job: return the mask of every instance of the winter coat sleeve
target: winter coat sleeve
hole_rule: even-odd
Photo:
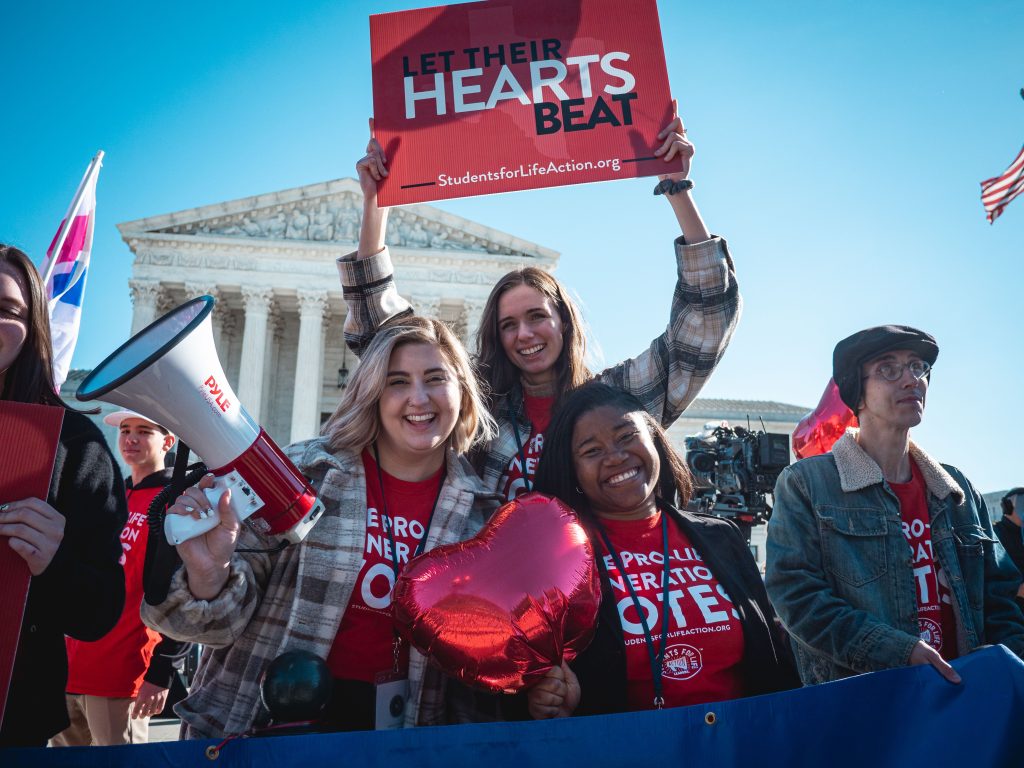
[[[379,253],[364,259],[356,259],[356,254],[352,253],[338,259],[337,264],[342,285],[344,298],[348,309],[344,329],[345,343],[357,356],[361,356],[381,325],[388,320],[413,314],[413,307],[398,293],[394,279],[394,271],[388,248],[386,247]]]
[[[173,576],[166,601],[158,605],[142,604],[142,619],[146,625],[168,637],[183,641],[199,642],[212,648],[223,648],[229,646],[240,636],[259,607],[272,571],[274,561],[270,554],[263,552],[241,554],[237,552],[232,557],[228,580],[221,593],[211,600],[200,599],[193,596],[188,586],[186,568],[180,567]],[[237,547],[249,549],[267,549],[270,545],[243,523]]]

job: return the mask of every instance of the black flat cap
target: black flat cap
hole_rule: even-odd
[[[885,325],[862,330],[842,340],[836,345],[833,355],[833,378],[837,385],[843,402],[856,413],[861,396],[861,366],[873,358],[891,350],[906,349],[914,352],[933,366],[938,354],[938,346],[933,336],[914,328],[901,325]]]

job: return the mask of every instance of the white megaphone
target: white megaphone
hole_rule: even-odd
[[[139,332],[98,365],[83,381],[75,396],[82,401],[98,399],[133,410],[173,432],[199,456],[217,478],[207,495],[215,509],[225,489],[231,488],[231,508],[256,531],[295,543],[303,540],[324,509],[307,480],[284,455],[278,446],[242,407],[225,376],[214,347],[210,315],[216,300],[204,295],[180,305]],[[173,514],[165,516],[165,535],[173,546],[213,529],[220,522],[216,513],[206,520]]]

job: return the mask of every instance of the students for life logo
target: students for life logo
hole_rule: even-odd
[[[663,664],[663,676],[670,679],[681,681],[693,678],[701,671],[703,665],[700,650],[685,643],[671,646],[666,649]]]
[[[936,650],[941,650],[943,646],[942,638],[943,639],[941,626],[936,622],[927,618],[919,618],[919,633],[922,640]]]

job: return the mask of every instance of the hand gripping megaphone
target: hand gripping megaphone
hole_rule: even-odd
[[[230,504],[238,517],[258,532],[294,543],[302,540],[325,509],[308,482],[242,406],[227,381],[214,347],[210,315],[216,300],[206,295],[183,303],[139,332],[104,360],[84,379],[75,396],[81,401],[100,400],[134,410],[178,435],[205,462],[217,479],[207,495],[215,509],[225,489],[231,488]],[[166,515],[164,528],[168,540],[173,546],[215,528],[219,521],[217,514],[201,521],[184,515]]]

